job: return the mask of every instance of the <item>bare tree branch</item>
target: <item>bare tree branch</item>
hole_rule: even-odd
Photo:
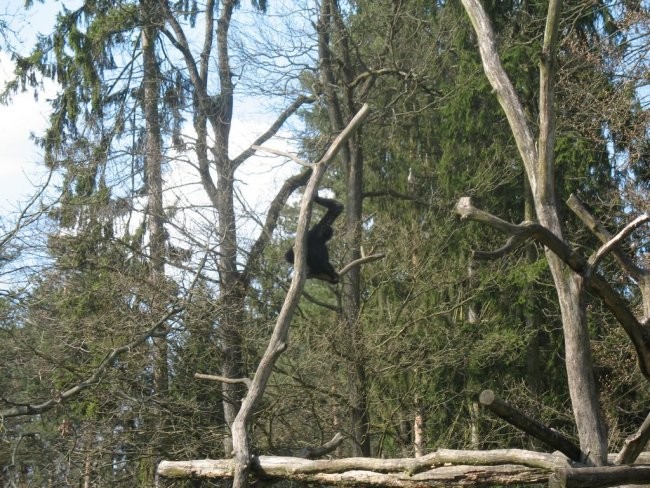
[[[290,195],[298,188],[306,184],[312,173],[312,169],[310,168],[302,172],[287,179],[274,198],[267,213],[265,221],[259,236],[251,248],[249,253],[247,262],[242,274],[245,281],[248,281],[251,270],[257,263],[272,235],[277,225],[278,218]]]
[[[377,253],[379,254],[375,254],[359,258],[349,263],[337,273],[341,276],[347,273],[356,266],[358,266],[370,262],[382,259],[386,256],[382,253]]]
[[[380,69],[370,69],[356,76],[348,85],[350,87],[354,87],[359,85],[363,82],[370,78],[375,78],[384,75],[395,74],[404,79],[408,79],[410,74],[404,71],[393,68],[382,68]]]
[[[567,205],[591,232],[604,244],[608,242],[612,239],[612,234],[599,222],[593,216],[575,194],[571,194],[567,201]],[[643,270],[633,263],[630,258],[626,255],[618,248],[613,248],[613,254],[621,266],[628,274],[637,279],[643,274]]]
[[[340,133],[320,161],[315,165],[303,196],[296,234],[294,274],[290,287],[278,317],[266,350],[261,358],[249,389],[241,404],[239,411],[231,427],[233,442],[234,460],[233,487],[238,488],[246,487],[251,466],[250,441],[248,437],[248,425],[254,409],[262,397],[276,361],[288,345],[288,331],[302,292],[306,275],[306,241],[309,221],[311,216],[311,205],[319,183],[332,160],[369,113],[369,108],[366,103],[359,111],[344,130]]]
[[[53,397],[39,404],[15,404],[4,398],[0,398],[3,402],[16,405],[17,406],[0,411],[0,418],[13,417],[39,414],[47,411],[55,406],[76,395],[83,390],[92,386],[98,383],[107,369],[112,365],[119,356],[130,351],[139,346],[154,336],[159,328],[170,318],[181,310],[177,308],[173,308],[145,332],[131,342],[127,344],[112,350],[87,379],[64,391],[58,391],[53,394]]]
[[[326,302],[318,299],[309,293],[303,290],[303,295],[307,300],[316,305],[333,311],[337,313],[340,313],[341,308],[337,305]]]
[[[249,389],[251,385],[251,380],[248,378],[227,378],[222,376],[214,375],[199,373],[195,373],[194,377],[198,379],[203,379],[220,382],[234,384],[244,384]]]
[[[650,328],[636,317],[627,304],[608,282],[595,272],[591,272],[588,262],[581,256],[574,252],[572,248],[543,226],[533,222],[525,222],[519,225],[509,223],[493,215],[474,207],[469,197],[464,197],[459,200],[456,209],[461,218],[484,223],[508,235],[521,237],[530,238],[545,246],[584,279],[584,285],[599,296],[607,307],[615,316],[635,347],[641,372],[650,381]]]
[[[474,207],[470,197],[462,197],[459,201],[456,207],[456,211],[462,218],[486,224],[500,231],[505,234],[521,239],[532,238],[549,248],[573,269],[581,273],[584,272],[587,263],[582,257],[573,252],[571,248],[554,234],[538,223],[534,222],[524,222],[518,225],[507,222],[494,215]]]
[[[493,260],[501,258],[519,248],[528,238],[525,236],[511,236],[503,246],[493,251],[480,251],[476,250],[472,252],[472,257],[479,260]]]
[[[549,445],[551,447],[558,450],[574,461],[579,462],[582,456],[580,449],[569,439],[558,432],[549,428],[532,418],[519,411],[506,402],[497,397],[492,390],[485,390],[481,392],[479,399],[480,404],[487,408],[496,415],[517,428]]]
[[[650,269],[636,265],[629,256],[625,254],[619,246],[613,246],[612,253],[623,270],[636,280],[641,291],[643,302],[643,311],[644,317],[641,321],[650,326]],[[603,225],[598,222],[584,206],[577,196],[572,194],[568,199],[567,203],[572,210],[602,243],[606,244],[612,240],[612,235]]]
[[[530,175],[534,174],[534,178],[530,178],[532,192],[536,196],[537,206],[548,206],[553,208],[553,213],[556,214],[555,184],[554,173],[555,149],[555,89],[556,57],[558,37],[558,27],[562,2],[561,0],[549,0],[542,49],[539,61],[540,80],[539,91],[538,158],[536,166],[533,172],[529,172]],[[544,216],[540,216],[540,220],[552,230],[556,235],[560,236],[559,220],[551,223],[544,220]],[[552,224],[558,224],[556,229]]]
[[[620,465],[623,464],[630,464],[634,462],[650,440],[650,413],[646,418],[639,429],[625,440],[623,447],[614,460],[614,464]]]
[[[312,167],[312,165],[306,162],[299,158],[295,155],[286,151],[284,151],[272,148],[264,147],[256,145],[252,145],[251,148],[256,151],[260,151],[288,158],[300,165],[308,167]]]
[[[650,216],[648,213],[641,215],[624,227],[619,233],[598,249],[598,251],[591,256],[588,261],[591,268],[596,268],[599,262],[604,258],[606,254],[610,252],[614,249],[637,228],[650,220]]]
[[[403,193],[390,189],[374,191],[363,192],[362,198],[369,198],[390,196],[396,198],[404,200],[412,201],[419,204],[423,205],[427,205],[427,203],[423,201],[412,195]]]
[[[200,69],[199,71],[201,79],[206,83],[208,76],[210,54],[213,46],[214,30],[212,27],[214,24],[214,4],[215,0],[207,0],[205,7],[205,15],[206,17],[205,24],[207,28],[205,32],[203,48],[200,55]]]
[[[329,441],[321,446],[315,447],[306,447],[302,448],[298,455],[298,457],[306,459],[316,459],[321,457],[333,451],[339,447],[344,440],[344,436],[340,433],[336,433],[334,437]]]
[[[243,163],[247,159],[254,154],[256,147],[259,147],[276,134],[287,119],[297,111],[303,104],[315,101],[315,97],[301,95],[288,107],[280,114],[276,120],[262,135],[257,138],[249,148],[243,151],[240,155],[233,159],[233,165],[236,167]]]

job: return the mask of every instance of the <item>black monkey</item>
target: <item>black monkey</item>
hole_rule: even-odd
[[[308,231],[307,238],[307,278],[315,278],[335,284],[339,282],[339,275],[329,261],[329,256],[326,242],[332,237],[333,233],[332,225],[336,218],[340,215],[344,208],[342,204],[336,200],[323,198],[317,195],[313,201],[328,209],[326,213],[317,224],[316,224]],[[285,258],[289,263],[294,264],[294,252],[292,247],[285,253]]]

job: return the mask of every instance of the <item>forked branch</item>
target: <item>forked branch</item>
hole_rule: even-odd
[[[573,212],[582,222],[603,244],[607,244],[612,239],[612,235],[588,210],[576,195],[572,193],[566,203]],[[625,272],[637,280],[643,274],[643,270],[636,266],[628,256],[624,254],[620,248],[614,247],[612,251],[614,256],[617,260]]]
[[[643,224],[650,221],[650,216],[648,213],[641,215],[627,225],[615,236],[598,249],[589,259],[590,267],[595,268],[598,264],[607,254],[620,245],[621,242],[625,239],[635,230]]]
[[[625,440],[623,447],[615,459],[614,463],[618,465],[627,464],[631,464],[636,460],[650,440],[650,413],[646,418],[639,429]]]
[[[278,156],[285,157],[291,160],[300,165],[307,167],[312,167],[311,164],[299,158],[295,155],[286,151],[276,149],[268,147],[265,147],[257,145],[252,145],[251,147],[254,151],[258,151],[265,152]]]
[[[616,292],[612,286],[593,269],[585,258],[573,251],[571,247],[543,226],[534,222],[524,222],[518,225],[507,222],[489,213],[474,207],[469,197],[462,197],[456,207],[456,212],[464,219],[484,223],[508,235],[526,239],[530,238],[545,246],[556,255],[583,279],[583,285],[600,297],[609,310],[613,313],[635,347],[641,371],[648,380],[650,380],[650,327],[636,317],[629,307],[627,302]]]

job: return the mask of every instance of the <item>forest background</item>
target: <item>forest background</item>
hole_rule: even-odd
[[[288,455],[325,442],[341,431],[346,438],[335,454],[381,457],[410,456],[439,448],[545,447],[479,408],[476,395],[486,387],[547,425],[580,442],[568,386],[561,312],[544,248],[530,241],[497,259],[477,260],[473,251],[500,249],[504,235],[456,217],[456,203],[464,196],[508,222],[534,220],[533,202],[512,132],[483,71],[470,20],[459,2],[392,1],[352,2],[116,1],[92,0],[59,12],[54,28],[25,49],[12,42],[11,18],[3,18],[4,50],[14,57],[16,78],[2,92],[6,103],[23,90],[38,94],[50,80],[56,83],[47,129],[34,137],[48,182],[2,222],[0,321],[0,465],[6,486],[118,486],[153,486],[159,460],[231,457],[231,428],[245,391],[241,384],[196,379],[195,372],[242,379],[254,373],[288,290],[292,271],[282,257],[295,238],[298,197],[311,172],[295,160],[316,162],[364,102],[372,112],[330,166],[320,189],[347,205],[329,248],[338,269],[358,257],[380,252],[386,257],[351,270],[336,287],[310,279],[292,321],[289,347],[276,364],[263,398],[256,406],[249,432],[253,452]],[[565,5],[560,19],[556,84],[555,184],[563,229],[572,248],[590,254],[600,243],[563,202],[575,193],[613,234],[648,208],[650,181],[648,127],[648,1],[578,2]],[[610,451],[617,451],[648,415],[649,391],[629,339],[599,298],[587,294],[585,306],[596,384]],[[531,121],[538,116],[539,63],[548,1],[484,1],[496,32],[502,62]],[[639,316],[648,316],[638,284],[608,255],[599,271]],[[648,233],[642,228],[628,235],[623,251],[647,268]],[[251,146],[275,147],[278,155]]]

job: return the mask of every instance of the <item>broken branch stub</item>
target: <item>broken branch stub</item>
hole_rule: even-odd
[[[561,452],[573,460],[579,462],[582,458],[582,452],[572,441],[558,432],[545,426],[536,420],[531,418],[497,397],[492,390],[484,390],[479,397],[479,402],[499,417],[524,432],[540,440],[555,449]]]

